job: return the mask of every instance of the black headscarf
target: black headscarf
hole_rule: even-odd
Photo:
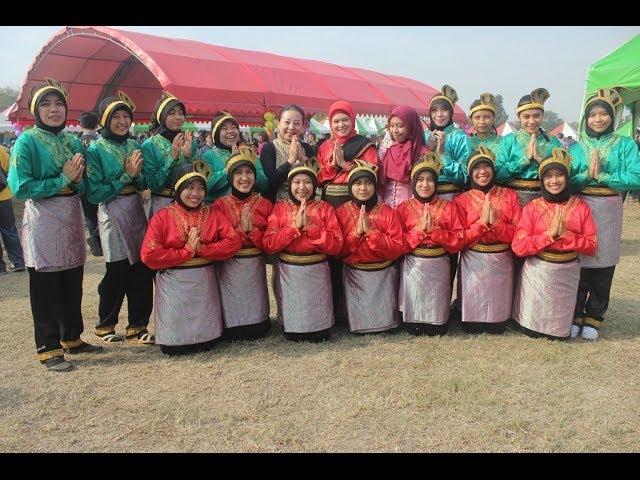
[[[541,193],[543,198],[550,203],[564,203],[570,198],[571,194],[569,186],[570,177],[566,167],[559,163],[553,162],[544,166],[539,173],[539,177],[541,181]],[[546,171],[551,168],[560,169],[565,176],[566,182],[564,190],[557,194],[552,194],[546,190],[542,179]]]
[[[227,175],[228,181],[231,188],[231,195],[240,200],[244,200],[248,198],[253,195],[253,191],[255,187],[256,168],[254,164],[248,160],[244,160],[236,163],[229,171]],[[235,170],[241,166],[245,166],[245,165],[250,167],[254,174],[254,183],[250,191],[246,193],[241,192],[234,187],[233,182],[233,174]],[[230,159],[234,157],[232,156]]]
[[[317,181],[317,177],[308,171],[303,171],[296,173],[290,177],[288,191],[289,198],[291,199],[294,204],[299,205],[302,203],[296,199],[292,191],[292,185],[291,181],[298,175],[302,174],[306,175],[311,179],[312,183],[312,194],[308,201],[314,200],[316,195]]]
[[[202,203],[197,206],[192,208],[188,206],[181,200],[180,196],[183,190],[190,185],[195,182],[199,182],[203,183],[206,190],[206,184],[204,180],[200,177],[195,177],[195,176],[188,179],[181,183],[175,193],[174,199],[180,206],[189,211],[199,209]],[[188,163],[178,167],[175,172],[173,182],[174,188],[175,190],[175,185],[181,177],[193,171],[193,164]]]
[[[349,179],[348,183],[349,195],[354,204],[359,208],[363,205],[365,205],[365,210],[369,211],[378,204],[378,196],[376,190],[376,184],[377,180],[374,174],[370,172],[365,170],[361,170],[353,174]],[[352,187],[355,181],[364,177],[365,177],[372,181],[374,185],[374,192],[372,196],[368,199],[363,201],[355,198],[352,191]]]
[[[413,196],[422,203],[429,203],[433,199],[437,192],[438,175],[434,169],[427,167],[425,167],[415,172],[412,181]],[[424,198],[419,195],[417,191],[417,183],[419,174],[424,171],[428,171],[433,175],[434,181],[436,187],[433,192],[428,198]]]
[[[156,130],[156,133],[162,136],[172,143],[174,139],[181,131],[170,130],[166,125],[166,119],[169,111],[174,107],[178,105],[182,108],[182,112],[186,117],[186,106],[178,99],[172,99],[164,106],[162,112],[160,112],[160,122],[157,121],[158,113],[158,109],[166,97],[163,97],[157,102],[151,123],[151,127],[149,128]]]
[[[67,113],[68,108],[66,98],[58,90],[51,88],[40,93],[36,101],[35,114],[35,125],[41,129],[56,134],[63,130],[66,127]],[[60,126],[54,127],[45,124],[41,118],[38,111],[38,107],[45,96],[52,93],[54,94],[65,104],[65,110],[64,121]],[[29,101],[29,105],[32,102],[34,93],[46,85],[43,84],[35,86],[32,90],[32,96]]]
[[[227,113],[220,112],[213,117],[212,122],[212,131],[211,133],[214,145],[220,149],[223,149],[231,152],[232,148],[229,146],[223,144],[220,140],[220,133],[222,125],[226,122],[229,121],[235,124],[239,131],[240,130],[239,124],[235,118],[229,117]],[[244,143],[242,140],[242,136],[240,132],[239,133],[238,146]],[[215,128],[218,121],[225,117],[227,117],[222,123]]]
[[[598,139],[603,136],[607,135],[613,132],[615,119],[614,113],[613,109],[610,104],[602,100],[596,100],[589,104],[585,111],[585,132],[589,137],[593,138]],[[595,132],[594,130],[589,127],[587,119],[592,110],[597,107],[601,107],[605,109],[611,118],[611,122],[607,128],[607,129],[600,133]]]
[[[469,172],[469,181],[470,189],[474,189],[482,191],[484,194],[491,190],[495,184],[495,168],[494,164],[490,161],[483,158],[476,161],[473,165]],[[491,181],[485,186],[481,186],[476,183],[472,177],[474,169],[482,164],[486,164],[490,166],[492,170],[493,174]]]
[[[115,142],[121,144],[127,141],[130,136],[129,132],[123,135],[117,135],[110,129],[110,125],[113,115],[118,111],[126,111],[130,116],[133,122],[133,112],[129,106],[122,103],[114,108],[109,114],[105,120],[105,122],[100,131],[100,135],[104,138]],[[116,97],[108,97],[103,99],[99,106],[99,110],[98,117],[101,119],[104,112],[108,106],[114,102],[120,100]]]
[[[432,102],[429,108],[429,115],[430,121],[429,130],[433,131],[435,130],[439,130],[441,131],[453,124],[453,108],[450,103],[446,100],[442,98],[438,98]],[[441,127],[436,125],[436,123],[432,115],[431,108],[435,107],[437,106],[441,106],[445,108],[450,114],[448,123]]]

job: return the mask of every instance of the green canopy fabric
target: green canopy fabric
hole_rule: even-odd
[[[633,135],[634,126],[640,125],[640,34],[609,54],[592,64],[588,71],[582,112],[588,98],[600,88],[610,88],[617,87],[625,105],[631,108],[633,124],[619,133]],[[582,131],[584,127],[584,118],[582,118],[580,126]],[[619,126],[618,131],[623,127]]]

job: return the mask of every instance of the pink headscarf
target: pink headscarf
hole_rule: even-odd
[[[427,149],[424,137],[424,133],[421,125],[421,121],[416,111],[411,107],[407,105],[401,105],[394,109],[388,119],[388,124],[394,116],[398,118],[406,125],[408,129],[407,140],[403,143],[394,142],[386,151],[383,156],[380,177],[381,184],[387,183],[387,179],[392,179],[398,181],[405,182],[409,179],[411,169],[414,163],[418,161],[422,153]]]

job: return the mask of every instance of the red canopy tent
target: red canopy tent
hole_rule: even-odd
[[[276,112],[285,104],[296,103],[309,113],[326,112],[331,103],[338,99],[349,100],[358,113],[388,115],[395,106],[405,104],[413,106],[420,115],[428,115],[428,101],[436,90],[426,84],[407,78],[356,68],[345,67],[319,61],[299,59],[261,52],[222,47],[189,40],[174,39],[98,26],[88,27],[65,27],[45,45],[30,67],[17,102],[9,110],[9,120],[30,123],[34,121],[29,113],[27,103],[33,86],[43,81],[45,76],[59,80],[70,93],[68,119],[74,122],[83,111],[96,110],[99,100],[122,89],[133,99],[137,106],[136,117],[137,122],[149,120],[162,90],[167,90],[185,102],[191,120],[209,120],[215,111],[224,110],[231,112],[243,123],[262,124],[264,112]],[[466,123],[466,115],[460,107],[456,107],[453,121]]]

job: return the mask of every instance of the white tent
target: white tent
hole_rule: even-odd
[[[14,132],[14,128],[12,124],[9,121],[7,116],[3,114],[0,114],[0,133],[10,132]]]
[[[499,135],[504,136],[515,131],[513,129],[508,122],[506,122],[496,128],[497,131]]]
[[[578,136],[574,129],[566,122],[564,122],[559,125],[550,132],[549,131],[550,135],[557,136],[562,133],[565,138],[570,136],[574,139],[578,139]]]

